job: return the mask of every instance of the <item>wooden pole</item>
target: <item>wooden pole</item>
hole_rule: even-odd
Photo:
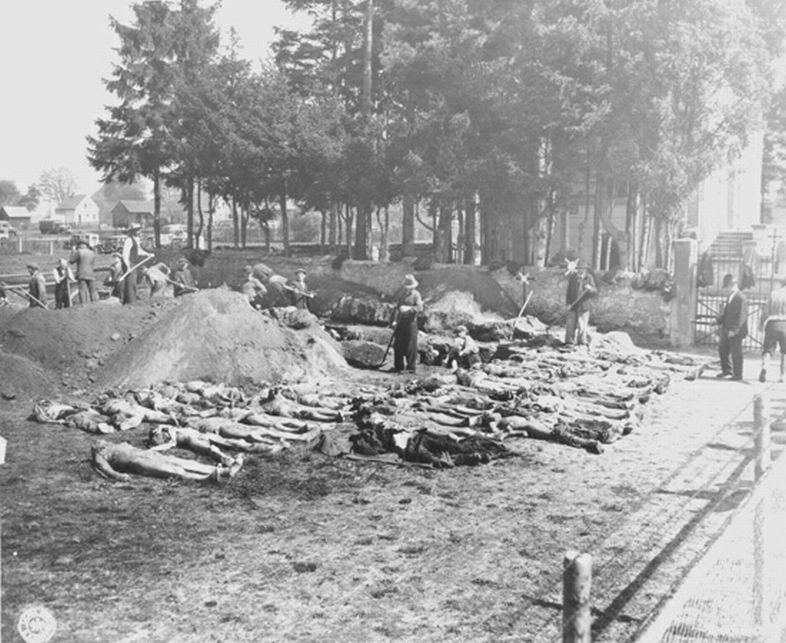
[[[563,561],[563,601],[562,624],[562,643],[589,643],[591,639],[591,614],[590,609],[591,577],[592,557],[574,550],[570,550],[565,553]]]
[[[758,481],[763,475],[769,467],[771,462],[770,451],[770,429],[769,404],[765,394],[759,394],[754,397],[754,429],[755,451],[755,480]]]

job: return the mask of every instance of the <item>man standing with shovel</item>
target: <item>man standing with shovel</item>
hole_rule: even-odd
[[[138,233],[142,226],[135,223],[130,225],[127,231],[127,236],[124,242],[122,253],[122,261],[123,273],[120,280],[123,282],[122,291],[122,304],[129,304],[134,303],[137,299],[137,286],[139,274],[135,271],[140,265],[150,259],[153,255],[142,248],[138,238]]]
[[[566,294],[566,303],[569,307],[566,316],[566,323],[565,344],[586,345],[586,337],[589,324],[590,309],[588,300],[597,292],[595,281],[587,266],[579,258],[572,261],[568,261],[566,275],[569,279]]]

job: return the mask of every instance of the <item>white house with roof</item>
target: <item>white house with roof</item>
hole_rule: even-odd
[[[82,194],[70,197],[65,200],[56,207],[53,218],[60,220],[69,225],[80,227],[99,226],[99,209],[98,205],[90,196]]]

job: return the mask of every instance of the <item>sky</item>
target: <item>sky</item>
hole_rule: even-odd
[[[90,168],[86,158],[86,136],[95,133],[94,120],[105,115],[104,106],[114,101],[106,91],[101,80],[110,76],[118,39],[108,22],[110,15],[122,22],[130,22],[132,13],[129,0],[3,0],[3,29],[0,38],[0,77],[3,89],[0,104],[0,179],[14,181],[22,194],[47,169],[61,167],[70,169],[77,179],[78,193],[92,193],[100,187],[100,176]],[[234,25],[240,40],[242,56],[254,61],[267,57],[275,26],[292,27],[305,24],[306,17],[289,15],[280,0],[223,0],[215,18],[223,36]]]

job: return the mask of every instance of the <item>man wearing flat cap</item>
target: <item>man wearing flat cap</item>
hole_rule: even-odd
[[[45,279],[41,272],[37,264],[31,263],[26,265],[30,275],[29,288],[29,306],[32,308],[38,307],[43,308],[47,308],[46,295],[46,284]]]
[[[394,353],[394,372],[400,372],[404,369],[405,361],[407,370],[414,373],[416,369],[418,347],[417,343],[418,335],[418,317],[423,311],[423,302],[420,294],[417,290],[418,283],[413,274],[407,274],[404,280],[403,289],[398,299],[392,322],[394,333],[393,345]]]
[[[141,229],[141,225],[137,223],[132,223],[127,230],[127,236],[124,242],[122,252],[123,271],[126,275],[123,281],[123,304],[129,304],[137,301],[137,288],[139,276],[139,272],[126,273],[138,266],[142,258],[152,255],[142,248],[138,238],[138,233]]]

